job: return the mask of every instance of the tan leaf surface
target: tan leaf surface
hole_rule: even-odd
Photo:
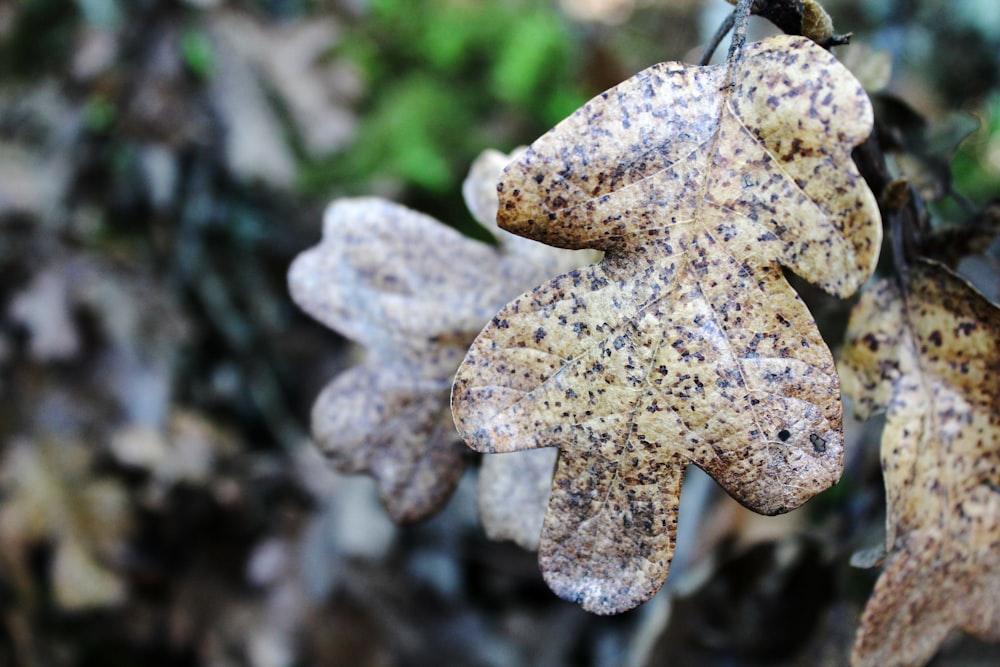
[[[778,37],[747,46],[744,60],[728,82],[725,66],[701,68],[677,63],[658,64],[597,97],[536,142],[506,170],[499,186],[501,227],[556,246],[605,250],[601,263],[565,274],[509,303],[476,340],[457,375],[452,401],[457,426],[472,448],[488,453],[554,446],[561,450],[540,545],[540,562],[547,581],[558,594],[598,613],[615,613],[639,604],[662,586],[673,550],[681,478],[685,464],[698,464],[747,507],[769,515],[792,509],[838,480],[842,466],[841,410],[835,365],[806,308],[782,276],[781,264],[837,295],[850,295],[873,270],[881,238],[875,201],[850,161],[850,150],[871,132],[872,112],[862,88],[832,56],[803,38]]]
[[[65,610],[81,610],[118,604],[125,598],[126,583],[113,566],[121,557],[130,522],[127,492],[116,480],[94,476],[90,469],[93,453],[80,443],[72,440],[44,441],[17,440],[8,444],[0,479],[0,487],[5,499],[0,511],[0,559],[9,578],[22,588],[30,589],[32,577],[25,567],[28,549],[44,541],[52,546],[54,554],[51,570],[52,593],[59,607]]]
[[[416,520],[434,511],[450,494],[463,470],[463,451],[447,412],[450,379],[470,339],[502,298],[491,279],[501,275],[500,257],[490,246],[472,241],[431,218],[390,202],[366,198],[334,202],[325,215],[323,242],[298,256],[289,273],[290,290],[298,305],[317,319],[368,349],[366,362],[336,378],[319,396],[313,411],[313,430],[321,447],[343,472],[371,472],[379,483],[380,494],[394,521]]]
[[[856,640],[853,665],[921,665],[929,661],[951,629],[959,628],[988,640],[1000,640],[1000,379],[1000,310],[942,265],[921,261],[913,266],[903,291],[894,280],[885,280],[864,293],[852,315],[841,365],[845,393],[855,398],[859,417],[888,410],[881,447],[887,499],[887,562],[864,612]]]
[[[486,456],[480,466],[477,502],[480,520],[488,537],[494,541],[511,540],[527,550],[538,550],[540,531],[547,506],[557,451],[553,448],[508,456]],[[512,160],[525,152],[522,146],[508,155],[495,150],[486,150],[475,160],[463,185],[463,197],[475,219],[494,234],[504,253],[523,259],[542,270],[536,273],[540,280],[600,260],[600,253],[592,250],[560,250],[505,231],[497,226],[498,198],[496,184],[503,169]],[[521,287],[528,287],[536,281],[526,279]]]
[[[500,306],[526,287],[577,264],[579,254],[555,249],[516,237],[495,228],[497,174],[509,158],[490,150],[477,161],[464,188],[467,202],[477,219],[496,233],[501,245],[495,248],[466,238],[436,220],[391,202],[370,198],[342,200],[331,205],[325,216],[323,242],[300,255],[290,269],[289,284],[293,298],[309,314],[367,349],[365,361],[334,379],[319,396],[313,408],[313,432],[320,446],[339,470],[372,473],[391,517],[397,521],[413,521],[430,515],[448,498],[462,474],[467,449],[462,446],[453,424],[449,403],[452,378],[471,341]],[[508,514],[498,511],[485,520],[489,532],[530,544],[523,532],[523,517],[541,513],[537,505]],[[485,468],[485,487],[494,488],[491,475],[531,480],[541,473],[537,465],[515,456]]]

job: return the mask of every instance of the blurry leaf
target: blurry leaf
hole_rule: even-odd
[[[842,364],[844,391],[855,400],[859,418],[887,409],[888,413],[881,448],[887,500],[887,562],[864,612],[855,642],[854,665],[920,665],[929,661],[951,629],[959,628],[989,641],[1000,639],[1000,480],[1000,311],[942,265],[923,261],[914,264],[904,285],[889,278],[866,291],[851,316]]]
[[[605,249],[602,263],[567,273],[509,303],[477,338],[458,373],[453,394],[454,421],[469,444],[480,452],[505,452],[557,445],[561,451],[540,546],[540,564],[552,590],[596,613],[615,613],[642,603],[662,585],[672,556],[682,472],[688,462],[701,466],[747,507],[770,515],[793,509],[838,480],[843,455],[838,381],[832,358],[804,305],[782,276],[781,264],[840,297],[849,295],[872,273],[879,247],[880,228],[875,201],[850,161],[850,150],[871,131],[871,107],[860,86],[830,54],[802,38],[779,37],[750,45],[735,74],[722,66],[703,68],[671,63],[654,66],[590,102],[543,137],[506,169],[501,182],[498,220],[504,229],[560,247]]]
[[[194,485],[205,485],[211,482],[219,459],[236,451],[236,442],[233,436],[199,414],[175,408],[170,415],[165,428],[160,428],[141,422],[128,424],[114,433],[110,442],[110,451],[121,464],[147,470],[150,474],[149,496],[146,500],[155,505],[162,504],[165,495],[174,485],[182,482]]]
[[[54,202],[64,195],[68,158],[63,151],[40,151],[28,146],[7,142],[0,142],[0,214],[19,213],[43,216],[50,213],[54,206]],[[52,128],[44,128],[47,133]]]
[[[266,93],[255,75],[253,68],[240,54],[237,44],[244,34],[235,28],[229,30],[227,24],[221,21],[212,29],[217,45],[217,70],[210,83],[211,96],[226,128],[225,154],[228,169],[240,178],[252,181],[258,179],[277,187],[290,187],[294,181],[296,165],[295,160],[283,134],[279,116],[269,103]]]
[[[92,455],[83,445],[73,441],[47,441],[33,442],[25,440],[12,443],[9,447],[0,480],[5,500],[0,512],[0,549],[9,568],[13,568],[15,576],[25,576],[30,546],[40,543],[51,543],[55,553],[52,565],[52,584],[56,602],[65,610],[77,610],[118,604],[124,600],[125,586],[119,575],[109,566],[109,562],[119,556],[129,523],[129,505],[125,490],[116,481],[94,477],[90,471]]]
[[[987,299],[995,304],[1000,304],[1000,201],[994,201],[985,206],[963,224],[937,229],[922,245],[928,258],[941,262],[971,284]]]
[[[892,55],[889,51],[875,49],[866,43],[855,40],[851,44],[838,48],[838,58],[846,68],[847,67],[863,86],[869,94],[881,91],[890,83],[893,68]]]
[[[549,499],[553,473],[558,453],[556,448],[544,448],[512,454],[486,455],[480,467],[478,498],[479,515],[487,537],[494,541],[511,540],[527,550],[533,551],[538,549],[542,525]]]
[[[364,363],[340,375],[324,389],[313,407],[313,430],[320,446],[342,472],[370,472],[379,482],[380,494],[393,520],[410,521],[430,515],[448,498],[461,475],[467,453],[453,427],[449,403],[452,376],[471,341],[500,305],[530,283],[562,270],[574,256],[517,238],[512,249],[491,247],[466,238],[432,218],[384,200],[365,198],[335,201],[326,212],[323,242],[298,256],[288,273],[292,297],[310,315],[368,349]],[[474,212],[481,215],[490,210],[486,186],[472,179],[467,189]],[[504,157],[493,152],[475,173],[486,182],[493,182]]]
[[[124,581],[115,573],[100,564],[79,540],[65,540],[58,544],[52,566],[53,588],[58,605],[65,610],[72,611],[120,604],[125,600],[126,592]]]
[[[317,442],[338,470],[353,473],[370,472],[379,483],[380,494],[393,521],[404,522],[418,520],[435,512],[451,494],[465,467],[463,449],[458,443],[447,407],[448,379],[460,360],[460,350],[448,355],[456,346],[450,346],[432,361],[430,354],[421,355],[420,360],[406,360],[418,367],[418,373],[408,373],[402,361],[374,354],[362,365],[342,373],[324,389],[316,401],[312,413],[312,429]]]
[[[225,61],[217,79],[234,70],[253,81],[227,83],[213,81],[213,86],[223,94],[232,95],[246,89],[244,104],[250,102],[267,107],[256,110],[243,108],[227,99],[219,99],[232,122],[240,122],[241,115],[255,114],[272,120],[265,129],[278,135],[274,141],[286,142],[277,112],[287,113],[306,153],[313,157],[320,157],[343,148],[356,136],[357,120],[351,105],[361,95],[362,85],[360,75],[344,59],[332,59],[325,57],[340,39],[340,26],[330,17],[277,24],[266,24],[234,11],[216,13],[212,18],[211,31],[218,46],[214,57],[211,43],[194,42],[196,49],[192,54],[201,63],[205,55]],[[272,100],[264,96],[250,95],[251,89],[258,88],[275,96],[279,109],[273,109]],[[251,134],[237,138],[242,142],[254,142]]]
[[[81,344],[71,312],[73,305],[68,281],[70,277],[63,266],[50,266],[36,274],[28,287],[11,301],[8,314],[12,320],[27,328],[30,338],[29,352],[34,359],[41,361],[66,360],[76,355]]]

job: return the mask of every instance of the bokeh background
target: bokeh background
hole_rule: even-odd
[[[357,349],[297,311],[286,294],[286,270],[295,255],[319,240],[322,209],[334,197],[366,194],[386,197],[426,212],[476,238],[486,239],[462,204],[460,181],[480,150],[525,145],[592,96],[657,61],[694,60],[732,6],[716,0],[0,0],[0,666],[228,666],[845,665],[858,616],[877,573],[849,567],[850,554],[880,541],[885,512],[877,458],[878,424],[847,423],[850,448],[846,478],[800,511],[772,519],[749,514],[693,472],[685,489],[678,551],[665,592],[638,609],[614,618],[592,617],[547,591],[531,552],[485,540],[475,514],[474,466],[442,514],[417,526],[395,527],[385,517],[369,479],[337,475],[308,440],[309,406],[325,382],[357,359]],[[917,181],[939,224],[962,224],[1000,194],[1000,4],[992,0],[828,0],[837,31],[854,33],[854,45],[836,49],[874,94],[895,170]],[[934,664],[997,665],[999,648],[956,636]],[[830,344],[837,347],[849,305],[805,291]],[[979,257],[979,274],[996,277],[1000,248]],[[773,30],[755,18],[754,35]]]

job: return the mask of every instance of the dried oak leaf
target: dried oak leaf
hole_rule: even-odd
[[[511,248],[490,246],[471,240],[432,218],[381,199],[361,198],[336,201],[326,211],[323,242],[301,254],[288,272],[292,298],[310,315],[368,349],[364,362],[335,378],[322,392],[313,407],[313,431],[319,445],[340,471],[371,473],[378,483],[381,497],[392,519],[399,522],[419,520],[435,512],[451,494],[463,471],[467,449],[462,446],[451,417],[449,399],[452,378],[471,341],[500,306],[525,287],[567,268],[573,254],[532,243],[544,251],[521,249],[524,240],[511,237]],[[496,210],[495,186],[491,186],[493,206],[477,182],[485,173],[493,185],[506,158],[490,151],[478,164],[482,173],[468,184],[466,196],[473,211]],[[516,537],[522,533],[501,527],[496,532],[505,537]],[[538,474],[538,466],[528,464],[527,473]]]
[[[118,570],[130,525],[129,499],[126,489],[116,479],[94,475],[92,469],[93,452],[82,443],[69,439],[35,441],[15,440],[9,443],[0,472],[0,491],[5,499],[0,509],[0,561],[15,586],[28,593],[32,586],[30,549],[35,545],[46,541],[54,550],[50,573],[53,597],[58,607],[69,612],[120,605],[127,596],[126,582]]]
[[[555,448],[545,448],[511,455],[488,455],[483,458],[479,471],[477,490],[477,507],[481,524],[488,538],[496,541],[511,540],[523,548],[533,551],[538,549],[540,532],[549,498],[552,476],[558,452]],[[499,228],[496,222],[498,203],[496,184],[503,169],[512,159],[522,153],[524,149],[517,149],[510,155],[487,149],[475,160],[463,185],[463,194],[466,204],[476,220],[494,234],[505,253],[525,260],[542,271],[535,272],[540,280],[598,260],[600,255],[591,251],[571,251],[558,249],[507,232]],[[522,274],[520,287],[527,287],[537,282]],[[469,345],[478,330],[469,336]]]
[[[904,286],[890,278],[866,290],[851,316],[841,367],[844,391],[855,400],[859,418],[887,409],[888,413],[880,448],[887,498],[887,562],[864,612],[854,648],[853,665],[920,665],[929,661],[951,629],[959,628],[988,640],[1000,640],[1000,368],[1000,310],[942,265],[921,260],[912,266]]]
[[[323,242],[298,256],[289,272],[290,293],[302,309],[326,325],[368,348],[365,362],[339,375],[319,396],[313,408],[313,432],[320,446],[341,471],[371,473],[378,481],[381,496],[392,519],[403,522],[419,519],[435,511],[450,494],[464,469],[463,453],[448,412],[449,379],[461,359],[471,334],[489,318],[499,296],[483,294],[496,288],[495,278],[501,274],[500,257],[490,246],[469,240],[434,219],[391,202],[370,198],[335,201],[325,213]]]
[[[860,85],[832,56],[806,39],[781,36],[748,46],[737,68],[659,64],[600,95],[546,134],[506,169],[500,184],[499,223],[504,229],[560,247],[605,250],[601,263],[564,274],[507,304],[476,340],[457,375],[452,398],[456,424],[470,447],[486,453],[557,446],[560,454],[540,544],[540,564],[554,592],[598,613],[616,613],[641,603],[662,585],[672,555],[682,471],[687,463],[699,465],[745,506],[768,515],[790,510],[838,480],[843,465],[839,385],[833,361],[806,308],[782,276],[781,264],[838,296],[850,295],[873,270],[881,235],[876,203],[850,160],[850,150],[872,131],[871,107]]]

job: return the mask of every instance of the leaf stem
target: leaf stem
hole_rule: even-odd
[[[731,43],[727,58],[730,67],[742,60],[743,53],[746,41],[746,36],[748,21],[751,10],[754,0],[739,0],[735,11],[733,15],[733,25],[734,29]]]

